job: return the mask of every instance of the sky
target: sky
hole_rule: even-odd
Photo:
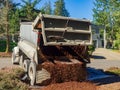
[[[93,20],[93,15],[92,17],[93,13],[92,10],[94,6],[93,2],[95,1],[93,0],[64,0],[65,2],[65,6],[69,13],[70,13],[70,17],[77,18],[81,18],[79,19],[85,18],[91,20]],[[40,7],[44,5],[46,1],[47,3],[49,0],[41,0],[41,2],[36,6],[39,7]],[[54,2],[57,0],[50,0],[52,7],[54,8]],[[15,0],[13,1],[19,3],[21,0]]]

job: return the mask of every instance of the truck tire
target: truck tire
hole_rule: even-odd
[[[26,59],[28,60],[24,60],[23,67],[24,71],[27,72],[28,72],[29,67],[30,63],[30,60]]]
[[[35,85],[36,79],[36,63],[33,61],[31,61],[29,67],[28,73],[30,80],[30,85]]]
[[[19,64],[23,69],[23,55],[20,56]]]

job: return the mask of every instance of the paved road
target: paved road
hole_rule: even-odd
[[[93,54],[93,57],[90,64],[86,65],[89,67],[97,69],[101,69],[105,70],[109,68],[110,67],[119,67],[120,69],[120,53],[114,52],[110,50],[102,48],[98,48],[98,50],[97,48]]]
[[[99,48],[98,49],[97,48],[93,54],[93,56],[95,60],[98,59],[112,60],[120,60],[120,53],[115,52],[109,49]]]
[[[0,69],[5,67],[9,67],[13,66],[11,62],[11,58],[1,58],[0,56]]]
[[[93,53],[93,57],[90,64],[86,65],[89,67],[87,69],[88,75],[87,79],[92,81],[93,82],[94,82],[100,85],[104,84],[108,84],[118,82],[120,82],[120,77],[118,76],[113,75],[109,75],[104,72],[104,70],[106,70],[111,67],[119,67],[120,69],[120,53],[117,53],[107,49],[99,48]]]

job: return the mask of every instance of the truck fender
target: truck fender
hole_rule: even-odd
[[[35,62],[37,65],[38,63],[37,52],[35,52],[37,51],[33,52],[33,55],[31,60]]]
[[[13,48],[13,52],[15,56],[19,56],[19,46],[18,48],[17,46]]]
[[[19,64],[19,47],[15,47],[13,48],[12,57],[12,64]]]

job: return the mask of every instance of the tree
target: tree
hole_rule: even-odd
[[[2,18],[3,14],[2,16],[3,3],[4,2],[0,1],[0,34],[4,33],[3,25],[2,24]]]
[[[36,9],[36,5],[40,3],[39,2],[42,0],[32,0],[34,1],[30,0],[23,0],[21,1],[25,4],[20,6],[22,6],[20,11],[21,13],[20,12],[20,17],[21,17],[30,21],[34,20],[40,11],[41,10]]]
[[[56,1],[54,7],[55,5],[54,14],[56,15],[65,16],[69,17],[70,16],[69,13],[65,7],[65,3],[64,0],[58,0]]]
[[[20,22],[19,9],[14,10],[16,11],[11,11],[10,21],[9,19],[10,24],[9,29],[10,27],[10,33],[14,34],[18,31],[19,31],[20,24],[19,26]]]
[[[108,4],[108,0],[95,0],[94,4],[95,6],[95,8],[93,8],[93,12],[94,12],[93,16],[94,18],[94,22],[95,24],[104,26],[104,30],[103,28],[104,32],[104,38],[103,36],[104,40],[104,48],[106,48],[106,31],[108,24],[108,14],[109,16],[108,12],[109,14]],[[101,34],[101,36],[102,36],[102,35]]]
[[[19,9],[15,8],[17,9],[13,11],[11,11],[9,23],[11,23],[9,25],[10,33],[12,37],[12,41],[15,42],[15,40],[14,36],[17,35],[20,28],[20,22]]]
[[[112,5],[110,5],[112,9],[113,23],[113,36],[115,36],[116,37],[114,41],[114,45],[117,45],[113,47],[120,50],[120,18],[119,20],[120,16],[120,11],[119,13],[120,9],[120,0],[111,0],[110,4]],[[116,48],[116,46],[117,46],[117,47]]]
[[[9,12],[11,8],[11,1],[9,0],[3,0],[3,2],[1,4],[1,13],[0,11],[1,15],[0,14],[1,17],[0,18],[1,22],[0,20],[1,23],[0,24],[3,25],[6,33],[6,52],[5,50],[6,53],[9,52]]]
[[[51,15],[52,13],[51,2],[49,1],[50,2],[46,2],[44,6],[42,7],[41,11],[43,14],[47,14]]]
[[[112,2],[116,0],[95,0],[94,4],[95,6],[93,9],[94,15],[93,13],[94,21],[95,24],[104,26],[104,40],[105,38],[104,42],[105,41],[107,40],[105,39],[110,40],[113,42],[114,39],[116,38],[115,35],[112,35],[116,33],[115,30],[114,23],[115,25],[114,21],[114,17],[113,13],[115,8],[112,8],[114,7],[113,4],[114,3],[116,2]]]
[[[16,6],[17,4],[14,3],[10,0],[0,0],[0,26],[1,32],[0,33],[5,33],[6,37],[6,52],[5,50],[6,53],[10,51],[10,47],[9,42],[10,42],[9,37],[11,29],[12,30],[15,30],[9,26],[11,26],[13,24],[10,22],[12,18],[11,17],[14,13],[12,12],[15,12]],[[14,26],[17,26],[15,24],[17,23],[15,21]]]

